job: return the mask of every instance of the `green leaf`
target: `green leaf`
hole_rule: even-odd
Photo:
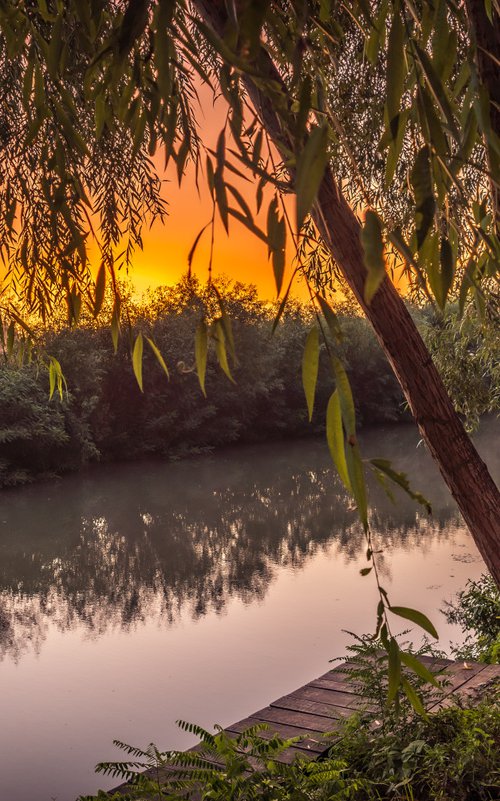
[[[66,384],[60,363],[55,357],[51,356],[49,358],[49,400],[52,399],[56,387],[61,401],[63,400],[63,385],[66,386]]]
[[[333,356],[331,360],[338,392],[343,424],[346,434],[346,461],[349,480],[353,495],[357,505],[359,516],[365,530],[368,530],[368,516],[366,486],[364,474],[364,469],[356,436],[356,423],[354,402],[348,376],[342,364],[338,358]]]
[[[240,211],[236,209],[230,207],[228,210],[228,214],[234,217],[244,225],[249,230],[266,244],[268,244],[268,240],[266,235],[251,219],[247,217]]]
[[[398,606],[390,606],[389,608],[392,613],[398,616],[411,621],[423,629],[436,639],[439,639],[438,634],[434,626],[427,616],[420,611],[409,608]]]
[[[56,384],[56,371],[53,363],[50,360],[49,367],[49,400],[52,399],[55,390]]]
[[[421,699],[418,694],[406,679],[402,676],[401,682],[402,688],[416,713],[423,717],[427,717],[426,712]]]
[[[349,476],[354,498],[356,502],[359,516],[364,528],[365,532],[368,530],[368,511],[366,485],[364,473],[364,468],[358,443],[355,435],[351,435],[347,439],[346,459]]]
[[[337,316],[326,299],[321,295],[317,294],[316,298],[320,306],[323,315],[328,326],[328,328],[333,338],[339,343],[343,341],[343,336],[340,324],[338,320]]]
[[[11,322],[8,327],[7,332],[7,356],[10,358],[12,355],[14,347],[15,333],[15,327],[13,322]]]
[[[364,297],[365,303],[369,305],[378,289],[384,279],[386,272],[385,268],[384,247],[381,222],[377,214],[371,210],[367,210],[364,224],[361,230],[361,241],[364,253],[364,259],[367,270],[367,275],[364,290]]]
[[[278,296],[280,295],[282,286],[285,264],[286,230],[285,220],[283,216],[280,218],[278,214],[278,202],[276,196],[271,202],[268,209],[267,222],[268,247],[269,253],[272,257],[273,269]]]
[[[288,299],[292,284],[296,274],[296,271],[294,271],[291,277],[286,291],[281,302],[277,313],[273,322],[272,330],[272,334],[274,334],[281,318],[285,309]]]
[[[116,354],[118,348],[118,344],[120,331],[120,300],[118,296],[115,296],[112,315],[111,324],[111,333],[114,350],[115,354]]]
[[[306,398],[308,410],[309,421],[311,421],[313,412],[317,379],[319,364],[319,331],[315,326],[309,333],[306,340],[302,362],[302,382]]]
[[[210,224],[211,226],[211,220],[206,225],[201,228],[197,235],[189,252],[188,257],[188,274],[191,275],[191,270],[193,258],[201,237]]]
[[[227,356],[226,343],[226,339],[222,322],[219,318],[214,325],[214,335],[217,359],[221,368],[225,374],[232,383],[235,383],[230,370]]]
[[[95,294],[93,308],[93,314],[96,319],[102,307],[105,293],[106,281],[106,271],[104,263],[103,261],[99,268],[96,279],[95,286]]]
[[[326,431],[327,441],[331,456],[340,477],[347,490],[352,494],[352,489],[349,478],[345,453],[344,436],[340,403],[338,390],[335,390],[330,397],[327,408],[326,417]]]
[[[382,50],[385,40],[386,19],[389,5],[388,0],[382,0],[378,12],[377,17],[371,21],[372,27],[371,33],[365,45],[365,50],[367,58],[371,64],[375,64],[380,48]]]
[[[389,143],[389,148],[386,159],[385,178],[385,183],[387,187],[391,184],[402,149],[405,131],[410,112],[410,109],[405,109],[396,116],[394,125],[397,126],[397,133],[395,139]],[[379,148],[383,149],[382,139]]]
[[[336,383],[337,391],[338,389],[343,422],[347,437],[356,436],[356,430],[355,409],[352,392],[347,374],[340,360],[334,355],[331,361]]]
[[[155,343],[150,337],[146,337],[146,339],[157,360],[165,373],[169,378],[169,373],[168,368],[161,353],[159,349]]]
[[[432,510],[430,502],[420,493],[412,490],[406,473],[397,471],[393,469],[390,461],[383,459],[375,458],[370,460],[370,462],[376,469],[384,474],[392,481],[400,487],[414,500],[425,507],[428,513],[431,514]]]
[[[221,315],[220,320],[223,330],[225,342],[227,342],[229,348],[229,352],[233,361],[236,361],[236,356],[234,339],[232,329],[231,320],[226,311],[224,300],[216,286],[213,284],[213,289],[216,295]]]
[[[104,94],[99,93],[95,100],[95,121],[96,139],[99,140],[103,132],[104,127],[105,123],[106,113],[106,102]]]
[[[394,14],[388,41],[387,56],[387,68],[386,72],[387,78],[386,103],[386,108],[388,127],[394,142],[396,138],[398,129],[398,114],[403,91],[406,72],[404,66],[404,27],[399,10],[400,9],[396,8]]]
[[[425,681],[439,688],[441,687],[435,677],[425,665],[415,656],[413,654],[401,651],[400,656],[402,663],[405,665],[417,675]]]
[[[395,698],[398,692],[401,682],[401,664],[399,648],[395,639],[391,638],[389,641],[388,658],[388,703],[391,703]]]
[[[454,276],[454,260],[450,242],[446,237],[441,238],[440,251],[440,264],[441,268],[440,275],[441,280],[440,282],[441,288],[440,297],[436,299],[443,310],[453,282]]]
[[[208,333],[206,324],[204,320],[201,320],[197,327],[195,335],[195,359],[198,378],[203,395],[206,397],[205,383],[207,362],[208,346]]]
[[[133,348],[132,355],[132,364],[134,373],[141,392],[143,392],[142,364],[143,352],[143,338],[142,333],[139,333],[136,338]]]
[[[297,230],[300,231],[306,217],[309,213],[316,198],[328,161],[329,126],[326,122],[319,126],[314,126],[297,160],[296,180],[295,184],[296,194],[296,210]]]
[[[443,116],[445,117],[450,132],[453,136],[456,142],[460,144],[460,137],[449,101],[446,95],[446,90],[443,83],[436,73],[427,53],[414,41],[413,45],[430,91]]]
[[[419,251],[433,223],[434,218],[435,204],[430,156],[430,151],[428,146],[424,146],[418,153],[412,170],[410,179],[414,194],[416,207],[415,221],[415,225],[417,240],[417,248]]]

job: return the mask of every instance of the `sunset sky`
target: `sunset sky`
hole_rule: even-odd
[[[188,266],[187,258],[192,245],[200,229],[211,219],[211,203],[204,173],[200,177],[198,190],[196,186],[194,169],[191,164],[179,188],[174,164],[170,162],[167,172],[163,174],[163,155],[159,151],[156,161],[160,174],[165,178],[163,195],[168,203],[168,216],[164,223],[156,222],[151,229],[144,231],[144,250],[136,252],[129,276],[140,293],[149,287],[177,282]],[[262,298],[271,299],[277,297],[271,263],[268,259],[266,246],[235,219],[230,219],[229,237],[226,233],[217,215],[213,268],[213,276],[223,273],[233,279],[256,284]],[[215,147],[218,135],[223,126],[226,108],[223,100],[213,103],[210,91],[200,87],[201,106],[197,115],[203,141],[211,147]],[[210,232],[207,228],[197,248],[192,267],[194,273],[203,281],[207,279],[210,247]],[[255,186],[232,175],[230,180],[244,196],[251,209],[255,214]],[[266,195],[258,221],[260,227],[265,230],[268,201]],[[297,279],[293,295],[306,298],[306,287]],[[291,274],[289,254],[285,279]]]
[[[144,250],[135,252],[134,267],[129,276],[139,291],[143,291],[149,286],[175,283],[188,268],[187,256],[200,229],[211,219],[211,202],[202,176],[198,192],[194,178],[194,172],[191,168],[179,188],[174,171],[169,168],[163,194],[169,205],[169,214],[164,223],[156,222],[151,229],[144,232]],[[262,297],[272,299],[276,293],[271,264],[268,260],[266,246],[235,219],[230,219],[229,237],[217,218],[213,268],[214,276],[223,273],[234,279],[256,284]],[[207,278],[210,246],[210,232],[208,228],[199,243],[193,261],[193,272],[203,281]],[[255,212],[254,190],[250,183],[246,198]],[[265,226],[265,220],[260,220],[261,226]]]

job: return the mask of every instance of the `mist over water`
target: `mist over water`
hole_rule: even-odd
[[[143,745],[153,740],[162,748],[188,746],[192,740],[174,726],[179,717],[206,725],[232,723],[328,669],[328,659],[341,655],[349,638],[342,629],[363,633],[374,628],[375,582],[358,574],[366,563],[364,534],[333,470],[324,440],[306,440],[233,449],[216,455],[170,464],[154,461],[97,467],[90,472],[17,490],[3,490],[0,517],[0,670],[2,693],[0,712],[0,798],[12,801],[66,801],[114,783],[93,775],[96,761],[115,757],[113,737]],[[433,504],[433,516],[397,491],[395,504],[371,481],[372,525],[380,555],[383,580],[393,602],[420,608],[437,624],[443,649],[460,638],[437,611],[469,577],[478,578],[484,567],[458,513],[413,427],[401,425],[366,432],[362,437],[364,455],[388,457]],[[495,478],[500,475],[496,420],[486,420],[475,439]]]

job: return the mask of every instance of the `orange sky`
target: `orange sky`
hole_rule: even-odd
[[[168,181],[165,185],[164,196],[169,204],[169,214],[164,223],[156,222],[151,229],[144,232],[144,249],[135,253],[130,278],[141,292],[149,286],[175,283],[188,268],[187,256],[200,229],[211,219],[211,202],[202,175],[199,193],[195,184],[194,171],[190,169],[179,188],[173,169],[168,169]],[[229,237],[217,217],[213,267],[213,276],[223,273],[234,279],[256,284],[262,297],[270,299],[276,296],[276,292],[271,264],[268,260],[266,246],[235,219],[229,219]],[[210,247],[210,229],[206,230],[197,248],[192,265],[193,272],[203,281],[207,279]],[[255,211],[254,191],[252,186],[245,194],[251,208]],[[265,225],[265,221],[260,220],[261,227]]]
[[[190,165],[179,189],[173,161],[169,166],[166,174],[163,194],[169,205],[167,218],[163,224],[157,221],[150,230],[144,230],[144,249],[135,253],[129,277],[138,290],[142,292],[149,286],[175,283],[188,268],[187,256],[198,233],[211,217],[211,204],[205,176],[200,175],[199,192],[195,183],[194,168]],[[265,299],[275,299],[276,293],[273,273],[265,244],[236,220],[230,218],[228,237],[217,215],[213,268],[213,276],[223,273],[233,279],[256,284],[260,295]],[[200,88],[202,106],[197,114],[204,141],[214,148],[219,133],[224,124],[226,110],[224,100],[213,103],[209,89]],[[208,277],[208,268],[210,244],[210,231],[206,230],[197,248],[192,267],[193,273],[203,281]],[[230,180],[244,196],[255,215],[255,187],[231,174]],[[294,295],[305,299],[307,290],[304,284],[296,279]],[[266,226],[267,203],[265,197],[258,223],[264,231]],[[291,254],[287,261],[284,286],[290,273]],[[163,157],[159,152],[156,162],[161,173]]]

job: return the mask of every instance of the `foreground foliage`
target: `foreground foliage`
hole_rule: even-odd
[[[325,735],[325,757],[311,763],[297,754],[292,764],[281,764],[278,760],[285,749],[300,745],[300,738],[284,739],[262,724],[230,736],[217,726],[213,734],[195,725],[180,722],[181,728],[197,736],[201,742],[193,752],[160,752],[153,744],[143,751],[116,741],[130,759],[116,763],[103,763],[97,767],[99,772],[128,783],[126,790],[111,796],[103,792],[80,801],[100,799],[160,799],[179,801],[190,798],[241,801],[375,801],[382,798],[398,801],[491,801],[496,798],[500,779],[500,734],[499,689],[492,686],[488,699],[473,707],[453,706],[428,715],[417,715],[405,694],[397,704],[387,704],[386,666],[380,642],[362,636],[349,649],[349,671],[362,701],[360,710],[345,722],[336,721],[335,742],[327,752],[329,734]],[[407,672],[407,678],[422,694],[427,706],[440,697],[422,679]],[[429,648],[423,647],[416,655],[420,655]]]
[[[467,636],[463,645],[454,648],[453,652],[456,658],[469,659],[495,664],[500,663],[500,593],[491,576],[483,575],[478,581],[468,581],[465,589],[459,592],[455,603],[447,604],[444,613],[449,622],[459,624]]]

